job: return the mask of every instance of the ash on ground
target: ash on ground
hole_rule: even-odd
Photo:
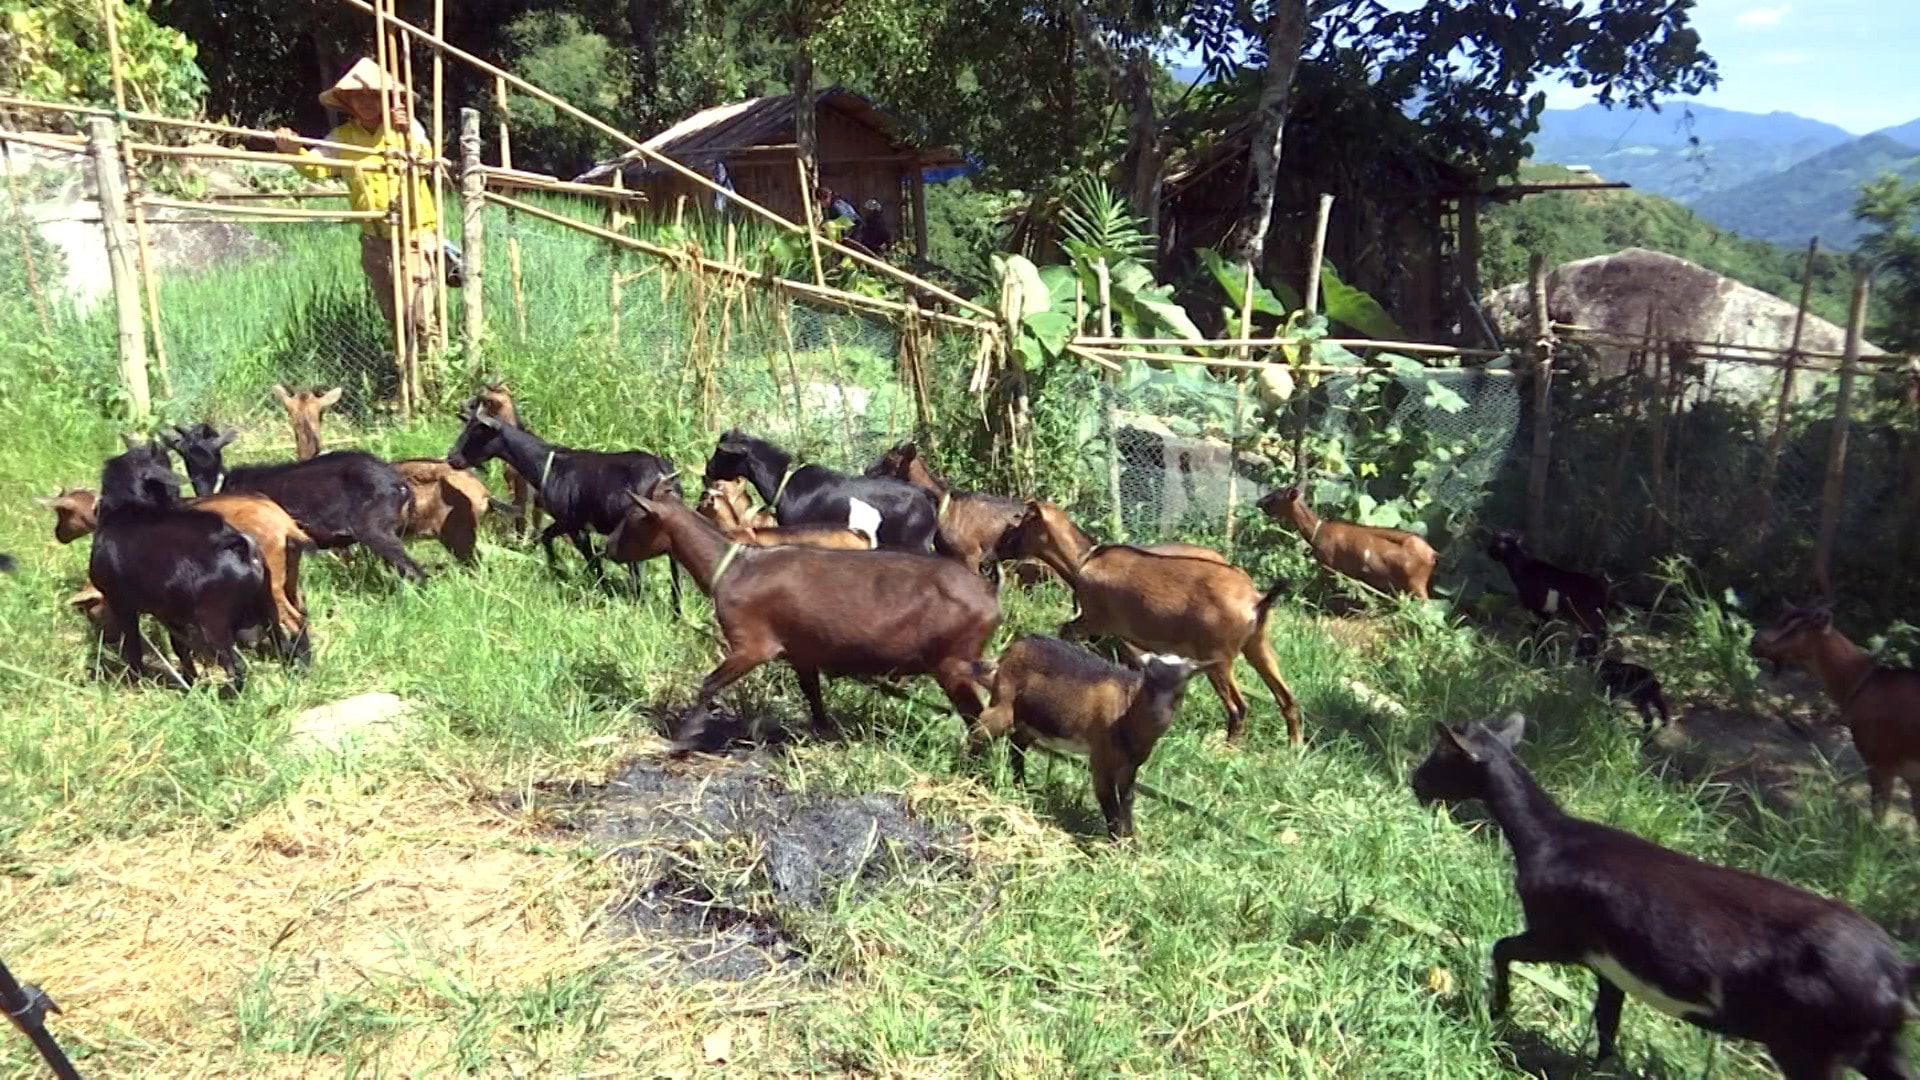
[[[793,916],[850,892],[856,894],[911,873],[946,873],[963,862],[961,829],[934,825],[914,815],[898,794],[834,795],[791,791],[769,770],[769,749],[685,757],[651,756],[631,760],[605,785],[572,788],[558,806],[558,823],[631,867],[634,887],[619,910],[615,932],[636,935],[657,944],[657,955],[691,979],[745,980],[799,968],[805,962],[807,947],[792,928]]]

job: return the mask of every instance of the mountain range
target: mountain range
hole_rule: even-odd
[[[1785,112],[1760,114],[1675,102],[1659,110],[1608,110],[1596,105],[1545,112],[1533,143],[1535,161],[1588,166],[1601,176],[1630,183],[1637,190],[1674,199],[1714,223],[1743,235],[1798,247],[1817,234],[1828,249],[1850,249],[1860,234],[1850,212],[1860,185],[1888,171],[1920,180],[1920,119],[1858,138],[1834,125]]]

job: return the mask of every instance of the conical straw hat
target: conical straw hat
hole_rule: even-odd
[[[338,95],[344,92],[363,91],[400,90],[399,83],[387,75],[375,60],[363,57],[356,62],[338,82],[318,96],[320,103],[329,108],[339,111],[346,111]]]

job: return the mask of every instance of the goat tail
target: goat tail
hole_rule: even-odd
[[[1278,580],[1260,599],[1255,606],[1256,623],[1264,623],[1273,604],[1290,591],[1289,584],[1284,580]]]

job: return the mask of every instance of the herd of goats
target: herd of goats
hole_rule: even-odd
[[[793,668],[816,727],[828,725],[820,677],[932,676],[971,727],[970,747],[1006,735],[1014,774],[1024,782],[1024,751],[1033,744],[1084,756],[1111,835],[1130,836],[1135,777],[1174,718],[1190,675],[1204,672],[1225,707],[1227,741],[1241,741],[1249,706],[1234,678],[1234,659],[1244,656],[1275,698],[1293,744],[1303,742],[1300,711],[1265,631],[1281,585],[1264,590],[1213,549],[1187,544],[1096,544],[1052,503],[951,489],[906,442],[859,476],[796,461],[773,443],[730,430],[706,463],[702,499],[690,509],[673,463],[649,452],[579,450],[542,441],[523,426],[505,384],[491,384],[461,409],[462,427],[445,458],[388,461],[359,450],[320,451],[320,415],[340,394],[275,390],[293,421],[296,461],[227,467],[222,454],[236,434],[202,423],[129,444],[103,465],[98,491],[66,490],[49,499],[61,543],[93,533],[88,584],[74,599],[137,680],[145,673],[141,615],[165,627],[187,685],[200,652],[226,670],[228,695],[245,685],[239,646],[269,647],[297,664],[310,658],[309,629],[297,582],[302,553],[361,544],[411,581],[424,576],[403,545],[408,536],[434,536],[463,562],[472,561],[479,519],[498,511],[539,533],[550,566],[564,536],[604,581],[603,560],[626,563],[637,584],[646,561],[667,557],[676,611],[683,571],[710,597],[725,649],[674,735],[680,749],[698,746],[717,694],[754,668],[778,658]],[[1916,1077],[1898,1045],[1920,981],[1885,930],[1844,904],[1768,878],[1708,863],[1561,810],[1513,753],[1526,724],[1519,717],[1442,727],[1411,783],[1421,801],[1483,800],[1512,846],[1526,929],[1495,944],[1492,1012],[1505,1011],[1512,961],[1583,964],[1599,975],[1594,1016],[1602,1059],[1611,1056],[1625,993],[1710,1032],[1762,1042],[1786,1077]],[[1756,658],[1809,668],[1822,679],[1868,768],[1873,815],[1884,818],[1896,780],[1906,780],[1920,818],[1920,674],[1884,667],[1842,635],[1823,609],[1793,609],[1751,642]],[[1507,568],[1521,604],[1541,619],[1572,622],[1598,688],[1636,704],[1649,728],[1669,715],[1653,671],[1607,656],[1609,595],[1603,580],[1531,557],[1514,533],[1498,533],[1487,551]],[[1266,494],[1259,508],[1295,529],[1322,566],[1385,593],[1427,598],[1436,552],[1414,533],[1319,518],[1290,487]],[[992,661],[982,654],[1001,621],[999,564],[1043,565],[1072,591],[1079,611],[1060,635],[1118,641],[1127,663],[1119,665],[1058,637],[1022,635]],[[496,500],[473,470],[499,458],[512,501]],[[178,454],[198,497],[183,501],[170,454]]]

